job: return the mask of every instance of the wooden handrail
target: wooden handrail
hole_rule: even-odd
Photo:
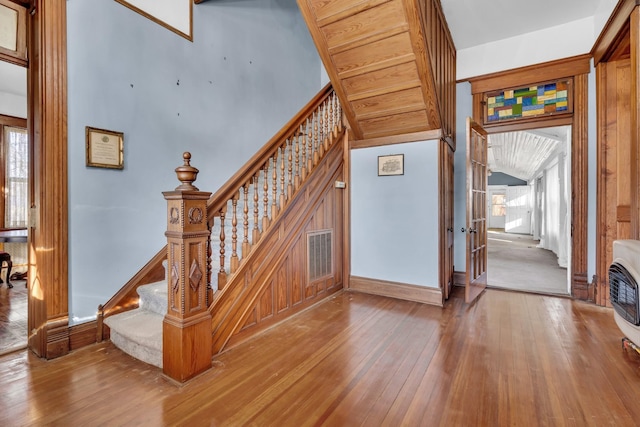
[[[270,228],[270,224],[280,216],[301,184],[318,164],[343,128],[343,122],[340,104],[331,86],[327,85],[308,103],[233,176],[210,198],[207,207],[207,217],[212,236],[216,241],[208,245],[208,272],[217,269],[217,290],[224,289],[229,275],[233,275],[254,246],[260,241],[260,235]],[[238,241],[239,235],[243,242],[240,253],[238,251]],[[249,200],[253,205],[253,215],[249,217]],[[253,222],[253,230],[250,237],[248,231],[250,222]],[[213,288],[214,276],[209,273],[209,282]],[[241,234],[238,229],[239,222],[243,224]],[[249,193],[253,189],[253,197],[249,198]],[[215,246],[219,246],[219,250],[214,254]],[[260,221],[256,219],[262,213]]]
[[[211,220],[233,196],[236,191],[246,183],[248,177],[254,176],[261,169],[266,159],[270,158],[281,145],[283,140],[295,133],[298,128],[317,107],[322,102],[333,92],[331,83],[329,83],[301,109],[299,113],[295,116],[279,131],[248,161],[217,191],[211,197],[208,204],[209,220]]]
[[[207,201],[207,215],[209,223],[222,212],[226,212],[229,201],[238,197],[237,193],[242,188],[252,186],[246,198],[242,197],[243,217],[241,223],[248,219],[243,216],[248,216],[251,221],[252,242],[243,242],[241,252],[245,257],[252,244],[256,244],[261,232],[258,226],[262,225],[264,232],[264,223],[256,224],[258,206],[253,213],[244,213],[245,199],[256,203],[258,184],[253,179],[264,169],[266,174],[265,166],[276,153],[288,146],[291,151],[295,148],[289,139],[300,136],[301,128],[312,116],[316,118],[315,130],[317,149],[321,151],[327,149],[322,146],[327,141],[317,141],[317,122],[322,121],[316,114],[320,106],[340,107],[338,101],[329,83],[316,95],[280,130]],[[137,307],[137,290],[139,286],[162,280],[165,274],[162,263],[167,257],[167,247],[166,245],[105,304],[98,309],[98,340],[102,340],[102,320],[111,315]],[[206,269],[209,284],[217,272],[219,267],[209,264]],[[335,112],[336,119],[332,123],[341,130],[343,125],[341,110]],[[224,287],[224,274],[217,273],[219,288]],[[297,168],[298,157],[296,153],[296,170],[308,174],[309,170],[303,170],[307,166],[300,163],[300,169]],[[216,247],[208,246],[208,255],[216,257]],[[288,183],[297,189],[298,182],[304,180],[304,176],[295,176],[295,185]],[[324,134],[331,134],[338,130],[330,129],[325,122]],[[227,224],[231,224],[232,212],[228,215]],[[259,202],[262,203],[262,192],[259,197]],[[300,146],[300,153],[306,149]],[[284,166],[280,164],[280,172]],[[231,256],[230,250],[226,258]],[[314,163],[309,158],[309,164]],[[232,242],[232,235],[228,242]],[[293,159],[287,159],[290,163]],[[247,237],[243,235],[243,240]]]

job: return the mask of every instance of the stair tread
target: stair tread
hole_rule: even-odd
[[[140,308],[148,310],[163,316],[166,314],[168,304],[167,285],[166,280],[156,282],[138,287],[137,292],[140,297]]]
[[[160,350],[162,345],[162,333],[163,329],[162,325],[164,316],[144,309],[137,309],[111,316],[105,319],[105,324],[122,336],[126,338],[148,347]]]

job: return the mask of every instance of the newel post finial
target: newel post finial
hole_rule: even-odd
[[[175,170],[178,180],[182,182],[182,184],[175,188],[176,191],[199,191],[198,188],[193,185],[197,177],[199,170],[196,168],[190,165],[191,153],[189,152],[184,152],[183,154],[184,164],[176,168]]]

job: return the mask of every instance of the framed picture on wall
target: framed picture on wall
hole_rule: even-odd
[[[395,154],[393,155],[378,156],[378,176],[387,176],[404,175],[404,154]]]
[[[123,133],[100,129],[86,126],[86,166],[117,169],[124,169],[123,146]]]

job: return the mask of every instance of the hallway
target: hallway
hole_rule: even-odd
[[[567,269],[558,266],[556,255],[552,251],[536,248],[539,242],[532,239],[530,235],[513,234],[494,229],[488,231],[488,287],[539,293],[545,294],[568,295],[567,274]]]

